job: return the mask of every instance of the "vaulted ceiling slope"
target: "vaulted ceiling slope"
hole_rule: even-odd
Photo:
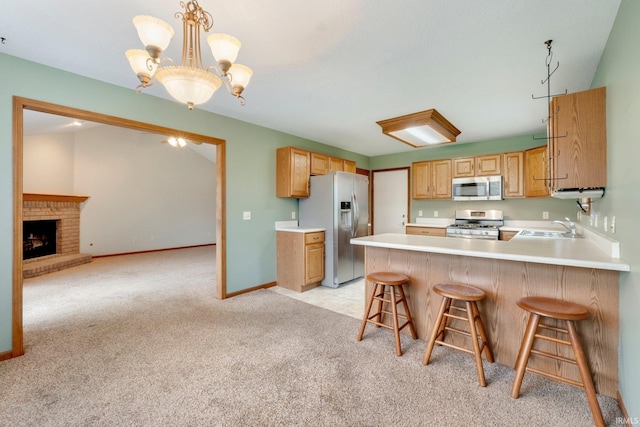
[[[254,69],[254,76],[244,94],[248,104],[243,107],[221,90],[199,108],[371,156],[414,150],[410,147],[382,134],[375,122],[434,107],[462,131],[458,144],[543,131],[546,106],[543,100],[532,100],[532,95],[545,95],[548,88],[540,83],[547,76],[545,40],[553,39],[553,64],[561,64],[551,80],[551,92],[573,92],[589,88],[620,4],[620,0],[456,0],[410,0],[392,1],[340,0],[309,1],[289,0],[249,0],[227,1],[199,0],[200,5],[214,16],[214,31],[232,34],[243,42],[238,61]],[[166,54],[179,61],[182,38],[180,21],[172,15],[181,9],[179,0],[116,0],[110,1],[32,0],[27,4],[16,1],[4,4],[0,16],[0,36],[7,38],[1,52],[132,89],[139,83],[123,54],[127,49],[142,48],[131,19],[136,15],[145,14],[160,17],[177,30]],[[170,100],[163,86],[155,85],[146,92]],[[206,65],[214,62],[207,45],[202,45]]]

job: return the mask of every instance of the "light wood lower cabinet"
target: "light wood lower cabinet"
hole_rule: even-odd
[[[518,232],[519,231],[500,231],[499,234],[499,240],[503,240],[507,241],[512,239]]]
[[[433,227],[411,226],[406,226],[405,231],[406,234],[417,235],[433,236],[442,237],[446,237],[446,228],[438,227]]]
[[[325,240],[324,231],[304,233],[300,232],[277,231],[277,285],[285,288],[300,292],[319,286],[324,277]]]

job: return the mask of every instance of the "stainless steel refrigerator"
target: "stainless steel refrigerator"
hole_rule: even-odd
[[[335,288],[344,283],[363,276],[364,272],[364,246],[350,245],[350,239],[354,237],[360,237],[368,235],[368,225],[369,221],[368,202],[369,179],[365,176],[346,172],[334,172],[327,175],[311,176],[310,181],[310,197],[299,201],[299,227],[318,227],[325,228],[325,279],[320,283],[324,286]]]

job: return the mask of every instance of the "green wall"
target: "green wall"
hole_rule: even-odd
[[[455,210],[464,209],[498,209],[504,211],[505,219],[510,220],[543,220],[541,212],[549,212],[549,219],[576,218],[578,209],[575,201],[546,198],[537,199],[512,199],[500,201],[484,202],[454,202],[450,200],[410,200],[410,221],[414,223],[419,214],[419,210],[423,211],[423,217],[434,217],[434,211],[438,212],[438,218],[455,218]],[[547,140],[534,140],[532,135],[526,135],[479,142],[471,144],[447,145],[418,149],[412,151],[382,156],[372,157],[370,163],[373,170],[410,166],[413,161],[431,160],[473,156],[523,150],[540,146],[545,144]],[[545,131],[543,127],[541,131],[543,136]]]
[[[591,87],[607,86],[607,192],[600,207],[600,215],[616,216],[616,233],[612,237],[620,241],[621,257],[631,265],[631,273],[622,273],[620,283],[620,344],[619,363],[620,391],[627,410],[637,425],[640,418],[640,317],[640,240],[638,236],[638,221],[640,209],[640,146],[636,127],[640,112],[640,49],[640,3],[636,0],[622,0],[621,6]]]
[[[276,280],[275,242],[274,221],[291,219],[291,211],[297,211],[297,199],[280,199],[275,197],[275,152],[277,147],[292,145],[356,161],[357,167],[369,169],[367,157],[197,109],[190,111],[183,105],[146,94],[135,94],[133,79],[131,89],[115,86],[10,56],[0,54],[0,67],[3,79],[0,89],[0,352],[11,350],[11,339],[13,186],[12,179],[12,96],[19,96],[154,124],[224,139],[227,141],[226,209],[227,221],[227,292],[234,292]],[[212,102],[236,102],[224,93],[214,95]],[[242,221],[242,211],[252,211],[251,221]],[[251,108],[249,96],[246,108]]]

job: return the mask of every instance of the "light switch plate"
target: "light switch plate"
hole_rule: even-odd
[[[251,220],[251,212],[249,211],[244,211],[243,214],[243,220]]]

